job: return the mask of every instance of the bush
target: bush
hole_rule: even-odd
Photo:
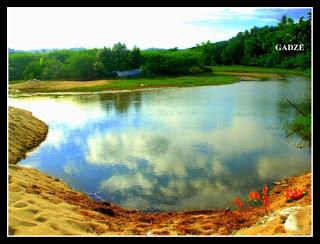
[[[144,63],[142,67],[143,73],[146,75],[175,75],[193,73],[204,72],[200,64],[200,60],[196,52],[189,51],[153,51],[144,53]]]
[[[311,115],[307,115],[309,116],[299,117],[292,122],[291,126],[292,130],[298,133],[302,138],[306,140],[311,141]]]
[[[307,69],[311,67],[311,52],[309,51],[298,55],[297,54],[296,61],[297,66],[303,69]]]
[[[211,72],[211,69],[207,67],[201,66],[192,66],[189,71],[188,73],[193,74],[206,73]]]

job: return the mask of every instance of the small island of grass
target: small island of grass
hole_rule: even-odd
[[[294,75],[307,76],[308,73],[298,70],[281,69],[240,66],[210,66],[212,71],[201,74],[185,75],[159,75],[149,77],[145,76],[125,78],[115,78],[99,80],[81,81],[59,80],[41,81],[23,80],[10,82],[9,87],[9,92],[12,94],[29,93],[34,93],[38,92],[42,93],[63,92],[95,92],[106,91],[129,90],[171,87],[189,87],[196,86],[219,85],[231,84],[235,82],[246,80],[262,80],[278,78],[278,79],[282,78],[286,75]]]

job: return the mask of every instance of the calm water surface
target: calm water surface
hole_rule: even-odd
[[[87,193],[97,199],[106,199],[127,208],[148,211],[168,211],[221,208],[227,207],[229,201],[238,195],[246,199],[248,191],[257,190],[279,178],[301,173],[311,168],[310,148],[297,148],[295,140],[287,138],[283,129],[283,125],[297,116],[297,112],[285,102],[286,97],[298,104],[310,101],[310,80],[294,77],[285,81],[243,82],[230,85],[187,88],[175,88],[114,94],[37,96],[29,97],[9,98],[9,105],[26,109],[49,125],[49,132],[46,140],[24,160],[18,163],[22,166],[36,168],[48,174],[62,179],[75,189]]]

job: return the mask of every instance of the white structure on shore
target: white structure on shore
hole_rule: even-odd
[[[122,71],[117,71],[117,73],[118,77],[131,77],[139,75],[141,72],[141,70],[139,69],[134,69],[136,70]]]

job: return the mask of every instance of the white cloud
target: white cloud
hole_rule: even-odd
[[[169,137],[159,133],[145,129],[128,129],[116,132],[112,131],[108,131],[103,134],[97,134],[90,136],[87,142],[87,146],[86,159],[89,164],[104,165],[123,165],[132,170],[138,169],[138,160],[145,160],[155,176],[168,175],[182,177],[186,176],[188,167],[202,169],[210,167],[212,176],[219,176],[229,174],[229,170],[222,162],[231,158],[235,155],[266,148],[273,147],[273,140],[272,135],[263,137],[263,140],[257,140],[256,137],[262,129],[251,118],[238,118],[229,125],[220,128],[207,131],[200,131],[188,128],[186,129],[181,127],[181,123],[188,121],[192,124],[187,115],[181,117],[185,121],[171,121],[170,119],[162,118],[162,122],[172,129],[167,132],[172,135]],[[193,145],[200,145],[201,148],[204,142],[210,148],[214,148],[214,152],[210,152],[206,154],[194,151]]]
[[[218,176],[225,175],[229,173],[229,170],[224,166],[222,162],[218,160],[214,160],[212,163],[212,174],[216,176]]]
[[[198,191],[193,197],[187,198],[183,198],[180,204],[181,209],[196,210],[207,209],[213,205],[217,208],[223,208],[228,207],[226,203],[233,199],[236,189],[226,185],[219,180],[215,180],[214,184],[205,180],[199,179],[191,182],[194,186],[195,184]],[[198,200],[201,199],[201,201]]]
[[[69,100],[46,97],[32,97],[30,98],[17,98],[19,99],[11,98],[9,100],[9,106],[21,108],[32,112],[34,116],[42,120],[48,124],[52,127],[64,125],[67,124],[71,128],[78,128],[86,125],[87,123],[104,119],[105,113],[106,113],[100,105],[100,104],[95,101],[89,101],[85,103],[79,104],[80,101],[74,100],[71,96]],[[50,135],[52,140],[57,142],[57,138],[62,132],[55,131],[56,134]],[[94,103],[94,106],[91,104]]]
[[[61,148],[61,144],[66,141],[66,140],[68,137],[64,131],[63,129],[55,128],[53,128],[51,127],[48,132],[47,138],[43,144],[48,144],[52,146],[56,149],[58,150]]]
[[[159,175],[164,173],[169,174],[186,175],[185,166],[183,163],[175,166],[175,162],[187,162],[189,155],[184,153],[177,154],[177,152],[181,151],[181,145],[173,145],[173,142],[167,140],[165,136],[147,131],[143,130],[129,130],[124,133],[119,132],[115,133],[111,131],[104,134],[100,134],[94,135],[88,139],[88,150],[86,154],[87,163],[101,165],[111,165],[113,164],[124,165],[130,169],[136,169],[138,166],[138,160],[145,160],[152,165],[154,174]]]
[[[217,178],[214,182],[210,182],[207,177],[200,177],[187,181],[182,178],[174,178],[170,179],[167,185],[158,185],[157,178],[153,177],[148,178],[140,172],[135,172],[130,175],[116,175],[104,180],[100,184],[99,191],[111,193],[120,197],[122,206],[132,209],[138,209],[145,210],[151,207],[155,207],[165,210],[176,210],[176,208],[189,210],[196,209],[208,209],[214,201],[214,206],[223,208],[226,207],[226,203],[234,197],[236,191],[232,186],[228,186]],[[156,206],[152,204],[154,193],[151,191],[156,184],[159,188],[160,194]],[[126,194],[124,198],[122,198],[122,194]]]
[[[110,192],[114,192],[128,189],[134,187],[138,187],[142,188],[145,194],[149,193],[150,195],[150,190],[152,186],[153,185],[151,181],[146,179],[143,175],[142,173],[135,173],[129,177],[126,175],[116,175],[112,176],[106,180],[104,180],[100,183],[99,190],[102,190],[101,191],[106,189]]]
[[[206,27],[192,24],[199,21],[222,21],[226,19],[242,20],[255,18],[258,8],[109,8],[20,8],[16,7],[14,8],[8,8],[8,44],[10,48],[19,49],[32,49],[49,48],[94,47],[110,46],[119,41],[124,42],[131,48],[134,44],[142,48],[159,47],[165,48],[176,47],[184,48],[189,47],[206,40],[216,41],[229,39],[239,31],[244,31],[237,29],[223,29],[217,25]]]
[[[41,161],[39,160],[35,160],[25,163],[23,161],[22,159],[22,161],[18,163],[21,165],[23,165],[23,167],[30,168],[37,168],[41,167]]]
[[[284,155],[275,155],[268,157],[264,156],[258,159],[257,166],[257,171],[260,178],[264,180],[271,180],[283,178],[285,176],[291,176],[303,172],[306,168],[311,167],[310,162],[307,162],[304,157],[294,152],[294,150],[288,152]]]
[[[79,174],[81,171],[81,166],[74,161],[72,160],[68,160],[65,165],[63,169],[64,169],[64,172],[68,175],[72,175]]]

